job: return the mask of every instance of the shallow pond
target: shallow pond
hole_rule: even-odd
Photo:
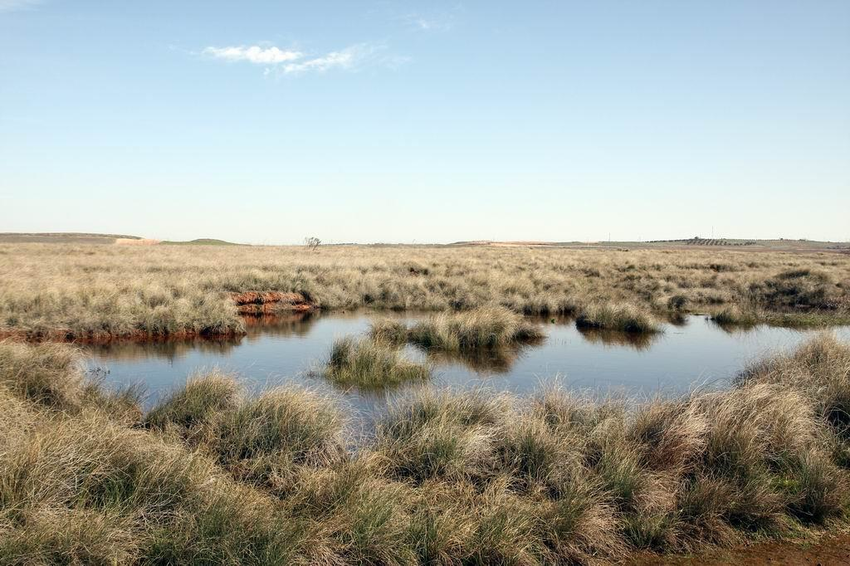
[[[668,324],[662,334],[635,338],[621,333],[580,332],[570,320],[538,320],[548,336],[541,343],[523,346],[494,356],[462,359],[433,356],[408,346],[407,356],[431,362],[434,368],[433,385],[460,388],[484,388],[526,394],[556,380],[566,387],[598,393],[613,393],[631,396],[671,395],[699,388],[725,387],[749,361],[778,350],[791,349],[815,332],[761,326],[747,330],[726,331],[703,316],[691,316],[679,325]],[[367,420],[379,412],[398,391],[376,391],[339,390],[321,377],[321,367],[336,337],[366,334],[371,320],[387,316],[412,321],[427,315],[398,315],[370,312],[356,312],[291,316],[249,320],[248,334],[240,338],[223,341],[120,343],[88,347],[91,369],[100,368],[108,385],[143,384],[149,404],[196,372],[215,367],[236,373],[253,390],[295,381],[332,392]],[[850,326],[830,330],[850,342]]]

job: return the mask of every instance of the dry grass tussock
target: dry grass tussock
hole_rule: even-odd
[[[395,344],[367,339],[357,339],[346,337],[335,341],[332,348],[325,375],[333,382],[342,386],[355,386],[365,389],[378,389],[395,386],[414,381],[423,381],[431,378],[431,370],[428,366],[406,360]]]
[[[824,334],[790,354],[771,357],[748,369],[733,389],[632,406],[615,400],[592,401],[559,389],[547,389],[528,399],[486,393],[422,390],[400,398],[378,422],[375,436],[353,443],[345,434],[343,412],[328,398],[312,390],[288,387],[248,397],[233,378],[216,373],[192,378],[145,415],[129,410],[131,395],[108,392],[82,378],[74,352],[65,346],[0,343],[0,564],[104,563],[345,564],[618,563],[640,548],[664,552],[693,551],[710,544],[733,544],[755,536],[781,536],[845,522],[848,499],[848,442],[846,400],[850,398],[850,347]]]
[[[402,310],[461,311],[496,303],[516,313],[534,314],[579,313],[603,305],[631,304],[638,318],[663,317],[689,312],[730,313],[746,320],[812,325],[849,320],[850,256],[838,254],[684,250],[615,250],[539,249],[496,247],[385,247],[351,246],[325,247],[312,252],[300,247],[145,246],[141,247],[29,244],[0,246],[0,331],[25,335],[82,338],[193,334],[240,333],[244,328],[229,294],[243,292],[297,293],[322,308],[332,309],[361,307]]]

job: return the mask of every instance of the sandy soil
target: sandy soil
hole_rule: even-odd
[[[817,540],[759,542],[746,546],[729,549],[715,550],[695,555],[683,556],[660,556],[649,554],[641,554],[628,563],[637,566],[717,566],[723,565],[758,566],[821,566],[850,565],[850,533],[825,535]]]

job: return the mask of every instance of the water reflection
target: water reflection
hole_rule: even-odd
[[[585,328],[577,328],[578,333],[589,343],[600,344],[609,347],[627,347],[639,351],[648,350],[652,344],[661,338],[662,334],[657,332],[651,333],[643,333],[625,332]]]
[[[250,340],[265,335],[281,337],[296,336],[307,336],[318,319],[318,315],[312,312],[292,313],[265,315],[252,315],[242,316],[246,331],[246,338]]]
[[[248,336],[241,336],[218,340],[201,338],[174,340],[155,340],[142,343],[127,341],[117,341],[101,344],[86,345],[86,350],[96,358],[118,361],[141,361],[152,357],[172,361],[186,357],[191,351],[213,356],[227,357],[236,348],[240,346],[242,342]]]
[[[695,383],[716,383],[723,386],[750,361],[777,349],[787,349],[803,341],[811,332],[762,326],[748,330],[721,328],[706,317],[690,317],[676,325],[667,323],[665,332],[648,335],[576,329],[571,318],[547,318],[543,327],[547,337],[541,342],[481,352],[457,354],[438,351],[424,351],[412,346],[405,347],[406,356],[434,365],[433,385],[460,388],[486,387],[523,394],[537,389],[542,381],[560,374],[570,386],[598,391],[620,389],[637,394],[653,394],[659,390],[686,391]],[[321,377],[321,369],[336,338],[367,334],[371,321],[393,315],[409,325],[428,315],[352,312],[328,314],[314,313],[246,319],[247,335],[227,340],[202,340],[107,344],[88,346],[93,365],[108,368],[107,380],[113,384],[144,383],[152,401],[199,369],[215,367],[234,372],[258,388],[293,382],[325,388],[357,403],[373,406],[384,404],[383,395],[333,387]],[[850,341],[850,328],[837,329],[840,337]]]
[[[461,364],[470,371],[480,375],[496,375],[509,373],[517,360],[522,354],[525,349],[532,347],[528,345],[515,345],[517,346],[470,351],[454,351],[432,350],[427,351],[426,356],[427,361],[438,367],[450,364]]]

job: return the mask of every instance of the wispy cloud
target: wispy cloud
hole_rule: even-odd
[[[42,3],[42,0],[0,0],[0,12],[6,12],[31,8]]]
[[[208,47],[203,50],[204,54],[220,59],[231,61],[245,61],[256,64],[271,65],[297,60],[304,56],[302,53],[294,50],[282,50],[276,47],[272,47],[264,48],[258,45],[252,46],[235,46],[219,48],[215,47]]]
[[[448,31],[453,25],[453,21],[449,20],[442,20],[417,16],[410,16],[408,21],[422,31]]]
[[[357,44],[339,51],[335,51],[322,56],[294,63],[289,63],[283,66],[283,71],[288,74],[297,74],[312,71],[321,73],[333,69],[351,70],[363,64],[383,47],[367,44]]]
[[[416,30],[424,32],[446,32],[452,29],[456,23],[456,17],[462,10],[462,6],[458,5],[452,10],[436,13],[411,13],[403,15],[399,19],[409,27]]]
[[[385,44],[361,43],[322,55],[307,55],[301,51],[281,49],[277,47],[256,45],[248,46],[208,47],[203,50],[202,54],[224,61],[243,62],[265,66],[264,75],[275,73],[290,75],[298,75],[311,72],[322,73],[337,69],[351,71],[370,65],[381,64],[394,68],[407,60],[403,58],[387,56]]]

